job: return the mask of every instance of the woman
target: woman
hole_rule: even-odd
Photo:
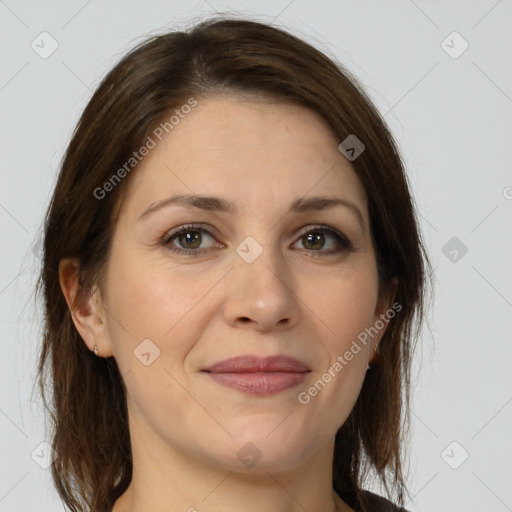
[[[107,75],[85,109],[66,152],[46,219],[43,266],[39,286],[45,299],[46,327],[39,365],[41,391],[45,393],[44,370],[49,366],[54,426],[52,475],[58,491],[70,510],[129,512],[152,510],[225,511],[357,511],[398,510],[406,504],[402,433],[406,423],[411,356],[422,317],[428,262],[421,240],[403,166],[391,135],[367,96],[345,70],[303,41],[279,29],[250,21],[218,19],[204,22],[189,31],[155,36],[133,50]],[[389,500],[364,490],[361,485],[373,470],[387,490]]]

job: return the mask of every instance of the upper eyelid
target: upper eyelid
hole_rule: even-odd
[[[169,240],[181,232],[194,231],[199,231],[203,233],[206,233],[213,238],[216,239],[215,235],[211,232],[212,228],[208,227],[203,227],[202,225],[188,224],[184,224],[173,229],[165,233],[162,238],[164,240]]]
[[[218,243],[223,243],[218,241],[216,236],[211,231],[214,227],[205,227],[200,224],[184,224],[166,233],[163,237],[163,242],[168,242],[181,232],[192,231],[197,231],[208,234],[211,237]],[[344,239],[350,244],[352,244],[351,239],[347,237],[344,233],[330,226],[323,224],[308,224],[298,229],[298,237],[300,237],[304,234],[311,231],[318,230],[323,230],[327,232],[331,232],[333,236],[339,236]],[[193,251],[194,249],[189,249]]]

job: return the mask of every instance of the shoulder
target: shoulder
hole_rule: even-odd
[[[369,491],[364,490],[361,491],[363,495],[366,499],[369,508],[367,512],[407,512],[406,510],[395,505],[390,501],[380,496]]]

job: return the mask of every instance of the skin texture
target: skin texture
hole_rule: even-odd
[[[370,234],[366,194],[350,164],[338,150],[339,142],[319,115],[303,107],[230,96],[201,98],[197,107],[153,150],[133,173],[121,207],[103,280],[90,294],[80,294],[72,319],[89,350],[99,346],[98,357],[114,356],[126,383],[134,468],[132,484],[114,506],[114,512],[138,512],[148,510],[218,511],[327,512],[352,510],[332,491],[332,460],[335,434],[351,411],[385,326],[306,406],[298,402],[298,394],[312,385],[351,345],[361,331],[373,325],[392,304],[391,296],[379,300],[376,262]],[[253,396],[218,384],[200,369],[229,357],[248,354],[263,356],[285,354],[305,362],[312,371],[303,384],[270,396]],[[178,193],[217,196],[233,203],[236,212],[213,212],[176,204],[162,208],[137,220],[148,206]],[[341,206],[302,213],[287,213],[293,200],[314,196],[339,197],[354,204],[362,214],[362,223],[350,208]],[[64,259],[59,267],[61,286],[70,305],[76,292],[77,260]],[[354,248],[329,255],[329,249],[343,249],[328,231],[310,241],[301,229],[319,224],[333,228],[349,239]],[[173,229],[192,222],[209,231],[199,242],[175,237],[164,246],[161,239]],[[133,352],[147,338],[159,348],[161,354],[146,367]],[[251,264],[234,250],[250,235],[263,250]],[[255,466],[245,467],[236,454],[249,442],[262,454]],[[202,250],[198,256],[173,253],[168,247]]]

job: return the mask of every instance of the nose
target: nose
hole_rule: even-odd
[[[233,327],[249,328],[264,332],[276,330],[286,330],[298,324],[300,315],[299,300],[294,291],[293,280],[282,256],[266,247],[256,260],[250,263],[246,261],[235,252],[233,268],[226,277],[226,296],[223,311],[226,322]]]

